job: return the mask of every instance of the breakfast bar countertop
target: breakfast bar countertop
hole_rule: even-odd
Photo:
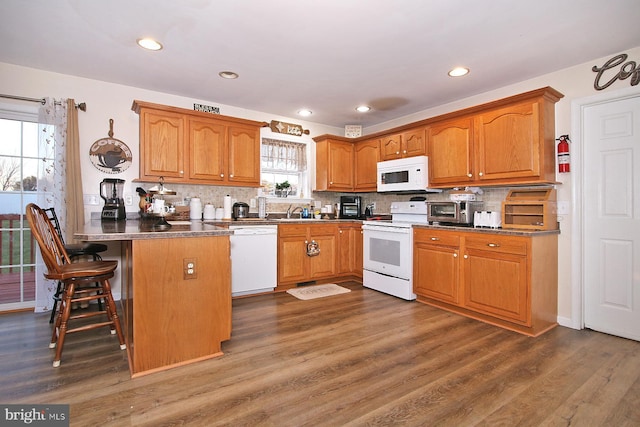
[[[125,221],[103,221],[93,219],[75,232],[74,237],[79,240],[86,241],[115,241],[149,239],[194,237],[217,236],[228,236],[234,233],[225,226],[221,226],[200,221],[175,221],[168,230],[163,227],[156,227],[158,220],[134,220],[128,219]]]

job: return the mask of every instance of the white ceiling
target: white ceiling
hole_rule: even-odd
[[[293,118],[301,107],[312,109],[314,114],[306,120],[339,127],[358,123],[366,127],[523,80],[617,53],[640,45],[640,0],[259,0],[1,0],[0,5],[0,62],[4,62],[194,98]],[[135,40],[146,35],[157,38],[165,47],[159,52],[147,52],[136,46]],[[449,69],[460,64],[472,69],[467,77],[453,79],[446,75]],[[235,71],[241,76],[236,80],[225,80],[217,76],[223,70]],[[374,107],[367,115],[355,112],[355,106],[364,103]]]

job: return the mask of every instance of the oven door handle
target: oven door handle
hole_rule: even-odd
[[[371,226],[363,225],[362,228],[363,230],[375,232],[391,233],[402,234],[409,234],[412,228],[400,227],[395,227],[375,226]]]

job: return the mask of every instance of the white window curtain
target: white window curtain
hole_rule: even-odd
[[[295,172],[300,172],[305,171],[307,167],[306,150],[306,144],[286,141],[262,138],[262,169],[272,171]]]
[[[65,199],[65,186],[66,154],[65,146],[67,135],[67,125],[68,105],[67,100],[55,100],[51,98],[45,98],[45,102],[39,110],[39,148],[38,157],[43,160],[39,163],[37,179],[37,205],[43,208],[54,207],[56,212],[60,212]],[[46,269],[38,249],[36,260],[36,277],[35,312],[41,312],[51,310],[53,305],[53,296],[56,290],[57,282],[47,280],[42,276]],[[58,215],[64,230],[65,215]]]

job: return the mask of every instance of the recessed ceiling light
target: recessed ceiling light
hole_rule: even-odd
[[[357,111],[360,112],[364,113],[370,111],[371,109],[372,108],[366,105],[361,105],[356,108]]]
[[[306,117],[312,115],[312,111],[311,111],[307,109],[302,109],[297,112],[298,115]]]
[[[163,48],[162,44],[155,40],[150,38],[142,38],[137,40],[137,44],[143,48],[148,50],[157,51],[162,49]]]
[[[464,67],[456,67],[448,72],[448,75],[452,77],[458,77],[463,76],[469,73],[469,69]]]
[[[226,79],[236,79],[240,76],[236,73],[231,71],[221,71],[220,73],[219,71],[219,76]]]

